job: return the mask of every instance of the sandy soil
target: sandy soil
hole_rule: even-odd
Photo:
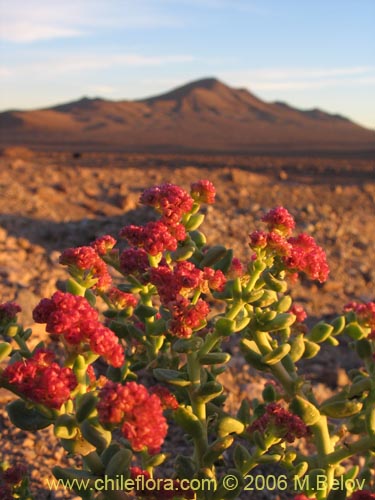
[[[0,261],[1,301],[16,299],[23,307],[23,319],[26,324],[31,324],[31,311],[42,297],[52,295],[57,280],[66,278],[65,270],[57,264],[61,248],[85,244],[104,233],[116,234],[127,223],[143,223],[150,215],[149,210],[138,206],[138,198],[144,188],[167,181],[189,187],[190,182],[203,178],[209,178],[217,188],[217,204],[208,208],[204,228],[210,243],[224,243],[234,249],[237,256],[245,261],[251,255],[247,245],[247,233],[261,227],[260,218],[269,209],[278,205],[284,205],[296,218],[298,230],[310,233],[326,250],[331,270],[330,278],[326,284],[319,286],[307,282],[295,289],[294,296],[306,309],[313,319],[333,316],[347,302],[354,299],[373,300],[375,275],[374,264],[375,241],[373,235],[375,224],[375,164],[367,159],[245,157],[155,156],[103,154],[34,153],[28,150],[15,149],[6,151],[0,159]],[[51,432],[45,429],[38,437],[13,429],[3,408],[9,396],[3,391],[0,395],[0,430],[2,437],[0,460],[17,458],[28,462],[34,491],[38,492],[37,499],[72,497],[47,491],[42,483],[51,476],[51,466],[64,460],[62,450],[57,447]],[[343,343],[338,357],[337,351],[324,350],[319,361],[306,364],[305,369],[319,382],[324,381],[333,387],[346,378],[342,370],[356,363]],[[223,382],[231,393],[233,406],[240,396],[233,388],[240,383],[241,390],[260,392],[264,382],[235,361]]]

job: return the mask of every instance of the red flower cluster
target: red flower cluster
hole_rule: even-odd
[[[191,195],[194,200],[201,203],[213,204],[215,201],[216,190],[213,184],[208,180],[201,180],[191,184]]]
[[[304,233],[302,233],[296,237],[291,237],[287,238],[291,233],[295,225],[294,220],[287,210],[282,207],[277,207],[264,216],[262,220],[268,224],[270,232],[260,231],[256,231],[250,234],[250,247],[257,251],[264,249],[270,251],[277,257],[281,258],[282,263],[287,267],[290,273],[299,272],[304,272],[310,279],[317,280],[322,283],[328,279],[329,270],[324,250],[315,242],[314,238]]]
[[[57,335],[63,335],[67,343],[71,345],[77,345],[84,342],[88,342],[92,351],[97,354],[102,356],[111,366],[120,367],[124,361],[124,354],[122,346],[118,343],[118,339],[113,331],[103,325],[98,319],[98,313],[88,302],[84,297],[76,296],[58,291],[53,295],[51,299],[43,299],[36,307],[33,312],[33,318],[38,323],[46,323],[46,328],[47,332]]]
[[[167,388],[163,386],[158,384],[158,385],[153,386],[149,389],[151,394],[156,394],[159,398],[161,401],[164,410],[167,409],[176,410],[179,406],[179,404],[176,398]]]
[[[210,310],[208,303],[201,299],[198,300],[196,304],[191,304],[189,300],[179,294],[176,299],[168,304],[171,314],[171,319],[168,325],[168,329],[171,334],[183,338],[188,338],[192,335],[193,331],[197,329],[203,325]]]
[[[254,249],[259,249],[266,248],[280,256],[287,256],[291,250],[291,246],[285,238],[284,236],[276,232],[267,233],[264,231],[255,231],[249,235],[250,239],[250,247]]]
[[[186,233],[183,225],[179,224],[170,227],[160,221],[155,222],[149,222],[145,227],[132,225],[126,226],[120,231],[120,238],[126,238],[131,245],[142,248],[150,255],[154,256],[166,250],[173,251],[177,249],[178,241],[183,241],[186,237]],[[173,231],[171,231],[171,227],[173,227]]]
[[[348,303],[344,308],[344,312],[348,312],[353,311],[356,315],[359,323],[363,326],[371,329],[370,338],[375,338],[375,302],[362,303],[358,303],[354,301]]]
[[[244,267],[240,260],[238,258],[234,257],[232,260],[231,266],[228,272],[228,276],[231,278],[241,277],[244,273]]]
[[[285,264],[293,271],[302,271],[310,278],[318,281],[322,283],[328,279],[329,269],[326,259],[326,255],[323,249],[315,243],[314,238],[304,233],[303,233],[296,237],[287,239],[289,244],[290,242],[292,248],[288,256],[287,255],[284,259]]]
[[[61,368],[54,360],[55,358],[54,353],[46,350],[38,350],[31,358],[13,363],[12,365],[8,365],[3,372],[2,376],[21,393],[27,398],[36,403],[40,403],[50,408],[59,409],[70,397],[70,392],[76,387],[77,383],[75,376],[70,368]]]
[[[266,430],[273,434],[277,437],[282,438],[291,443],[297,438],[305,437],[308,433],[308,430],[305,424],[300,417],[286,410],[276,403],[271,403],[266,406],[266,412],[251,424],[248,429],[249,432],[253,432],[257,430],[261,433],[264,434]]]
[[[173,270],[167,266],[162,265],[157,268],[150,268],[150,282],[156,286],[162,303],[166,305],[171,302],[175,301],[176,297],[180,294],[184,296],[189,292],[196,289],[200,289],[203,293],[208,293],[209,289],[221,291],[225,285],[226,279],[222,271],[205,267],[203,271],[195,267],[193,263],[186,261],[181,261],[176,264]]]
[[[204,293],[207,293],[209,289],[216,291],[221,291],[224,289],[226,282],[226,278],[221,270],[215,270],[206,266],[203,271],[203,282],[201,288]]]
[[[263,222],[266,222],[270,231],[279,231],[282,235],[287,236],[291,235],[293,230],[295,227],[295,223],[294,219],[290,213],[283,207],[280,206],[273,209],[266,214],[262,219]]]
[[[101,237],[96,239],[95,241],[91,243],[91,247],[96,251],[98,255],[103,256],[107,254],[116,244],[117,242],[115,238],[114,238],[110,235],[105,235]]]
[[[6,302],[1,304],[0,305],[0,325],[5,325],[11,322],[14,322],[18,313],[21,312],[21,308],[17,303],[13,302]]]
[[[302,306],[294,304],[289,311],[296,316],[296,320],[298,323],[302,323],[307,317],[307,316],[306,312]]]
[[[108,271],[107,265],[105,263],[94,248],[90,246],[81,246],[83,247],[70,248],[66,249],[61,255],[59,261],[61,264],[71,266],[76,270],[84,273],[83,279],[92,278],[97,280],[95,284],[92,288],[95,288],[101,291],[104,291],[110,287],[112,282],[112,279]],[[102,245],[98,243],[97,247],[102,251]]]
[[[134,382],[130,382],[123,385],[108,381],[99,393],[99,402],[97,407],[100,421],[104,424],[121,424],[122,435],[129,441],[134,451],[140,451],[146,447],[150,454],[158,453],[167,433],[167,424],[163,412],[161,400],[156,394],[150,394],[144,386]]]
[[[128,248],[123,251],[120,255],[120,269],[124,275],[129,275],[131,274],[139,278],[143,281],[142,275],[146,272],[149,266],[149,261],[148,256],[146,252],[143,248]]]
[[[133,294],[124,292],[118,289],[119,288],[112,287],[106,294],[107,299],[111,302],[112,306],[118,309],[124,309],[130,307],[135,307],[137,304],[137,299]]]
[[[162,214],[162,222],[169,226],[173,226],[180,221],[182,215],[189,212],[192,208],[193,204],[193,200],[189,194],[185,190],[178,186],[169,183],[158,186],[155,186],[143,192],[140,198],[140,202],[145,205],[153,207]]]

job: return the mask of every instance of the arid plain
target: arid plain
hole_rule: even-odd
[[[260,218],[270,208],[282,204],[295,216],[298,230],[308,232],[326,249],[331,271],[328,282],[320,286],[305,282],[295,288],[293,295],[306,309],[314,320],[333,316],[347,302],[354,299],[373,300],[375,279],[374,262],[375,193],[374,160],[369,157],[360,158],[356,155],[302,156],[154,155],[77,152],[33,152],[29,148],[4,148],[0,161],[0,276],[2,287],[2,300],[16,299],[23,306],[23,319],[26,324],[32,324],[31,311],[41,297],[52,295],[57,281],[66,278],[65,270],[58,263],[60,251],[67,247],[87,244],[97,236],[107,233],[115,235],[126,223],[144,223],[151,212],[138,204],[139,195],[144,188],[165,182],[172,182],[187,188],[192,181],[204,178],[210,179],[217,188],[217,203],[208,208],[203,228],[207,234],[209,243],[221,243],[233,248],[237,256],[244,262],[252,255],[248,246],[248,233],[261,226]],[[71,494],[47,491],[46,479],[52,479],[51,468],[55,463],[64,463],[63,454],[49,430],[41,431],[38,436],[14,429],[7,418],[4,407],[10,396],[5,391],[1,393],[0,426],[3,458],[28,462],[34,492],[38,500],[50,498],[72,498]],[[305,368],[325,392],[345,381],[345,370],[358,362],[344,341],[339,351],[323,350],[317,362],[306,363]],[[231,392],[230,403],[235,407],[240,396],[239,389],[250,396],[258,394],[264,383],[234,357],[231,369],[223,378],[224,386]],[[40,325],[37,330],[37,339],[47,337]],[[234,351],[236,346],[227,346]]]

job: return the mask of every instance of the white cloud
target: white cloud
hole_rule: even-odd
[[[255,91],[272,90],[298,90],[317,89],[331,87],[338,87],[352,85],[370,85],[374,83],[375,75],[375,67],[371,66],[355,66],[353,67],[321,68],[265,68],[256,70],[240,71],[220,73],[221,77],[235,86],[248,88]]]
[[[0,76],[1,78],[5,78],[8,77],[12,75],[12,71],[8,68],[4,66],[0,66]]]
[[[43,60],[38,60],[34,62],[20,64],[13,66],[13,73],[18,75],[34,73],[40,73],[46,76],[53,76],[72,73],[80,73],[111,68],[116,70],[123,67],[157,67],[172,64],[185,64],[195,61],[194,57],[190,55],[145,56],[145,55],[131,53],[127,54],[113,54],[103,53],[98,55],[86,54],[81,54],[57,59],[56,57],[47,57]]]
[[[110,96],[116,93],[116,89],[114,87],[107,85],[91,85],[87,87],[87,91],[83,93],[90,95]]]
[[[170,14],[163,14],[156,10],[154,4],[145,0],[109,0],[105,1],[99,0],[66,0],[62,1],[40,0],[0,0],[1,19],[0,24],[0,39],[10,42],[25,43],[49,39],[81,36],[96,32],[98,28],[109,28],[113,27],[134,28],[177,25],[179,21]]]

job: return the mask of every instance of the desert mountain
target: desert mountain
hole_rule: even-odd
[[[375,132],[364,128],[339,115],[332,115],[318,109],[302,111],[280,102],[266,103],[245,89],[232,88],[212,77],[187,84],[164,94],[136,101],[111,101],[98,98],[91,99],[87,98],[45,109],[29,111],[9,111],[0,113],[0,146],[22,145],[42,149],[103,150],[145,152],[206,152],[235,153],[303,151],[359,151],[375,150]]]

